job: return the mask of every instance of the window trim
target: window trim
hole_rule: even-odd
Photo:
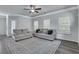
[[[72,15],[71,14],[67,14],[65,15],[59,16],[58,19],[58,33],[61,34],[71,34],[71,27]],[[68,27],[69,27],[70,30],[67,32],[65,32],[59,29],[59,18],[61,17],[69,17],[70,21],[69,23],[70,23]]]
[[[35,27],[35,22],[37,22],[39,27],[39,22],[40,21],[36,20],[34,22],[34,30],[36,30]],[[37,30],[39,28],[38,26]]]

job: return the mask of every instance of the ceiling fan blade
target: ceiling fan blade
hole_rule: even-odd
[[[37,8],[34,10],[41,10],[41,8]]]
[[[36,11],[34,12],[38,13],[40,12]]]
[[[29,10],[31,9],[24,8],[24,10]]]

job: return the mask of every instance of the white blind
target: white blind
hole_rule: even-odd
[[[17,21],[13,20],[11,22],[11,34],[13,34],[13,30],[17,28],[15,28],[16,26],[16,22]]]
[[[47,19],[43,21],[43,28],[49,29],[50,27],[50,19]]]
[[[62,33],[66,34],[70,34],[70,26],[71,16],[67,15],[65,16],[59,17],[59,27],[58,25],[59,28],[59,32]]]
[[[34,21],[34,30],[38,29],[38,21]]]

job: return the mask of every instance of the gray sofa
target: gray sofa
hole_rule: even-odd
[[[23,39],[27,38],[31,38],[32,37],[32,33],[26,29],[16,29],[15,28],[14,33],[12,36],[15,41],[23,40]]]
[[[40,29],[43,31],[36,33],[35,31],[34,36],[37,37],[49,40],[54,40],[56,37],[56,30],[53,30],[53,33],[50,35],[47,33],[48,29]]]

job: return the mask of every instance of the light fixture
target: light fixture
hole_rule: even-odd
[[[34,8],[33,10],[32,8],[31,12],[35,12]]]
[[[29,10],[29,13],[39,13],[39,9],[40,11],[41,9],[39,6],[37,9],[36,5],[30,5],[29,7],[31,8],[24,8],[24,10]]]

